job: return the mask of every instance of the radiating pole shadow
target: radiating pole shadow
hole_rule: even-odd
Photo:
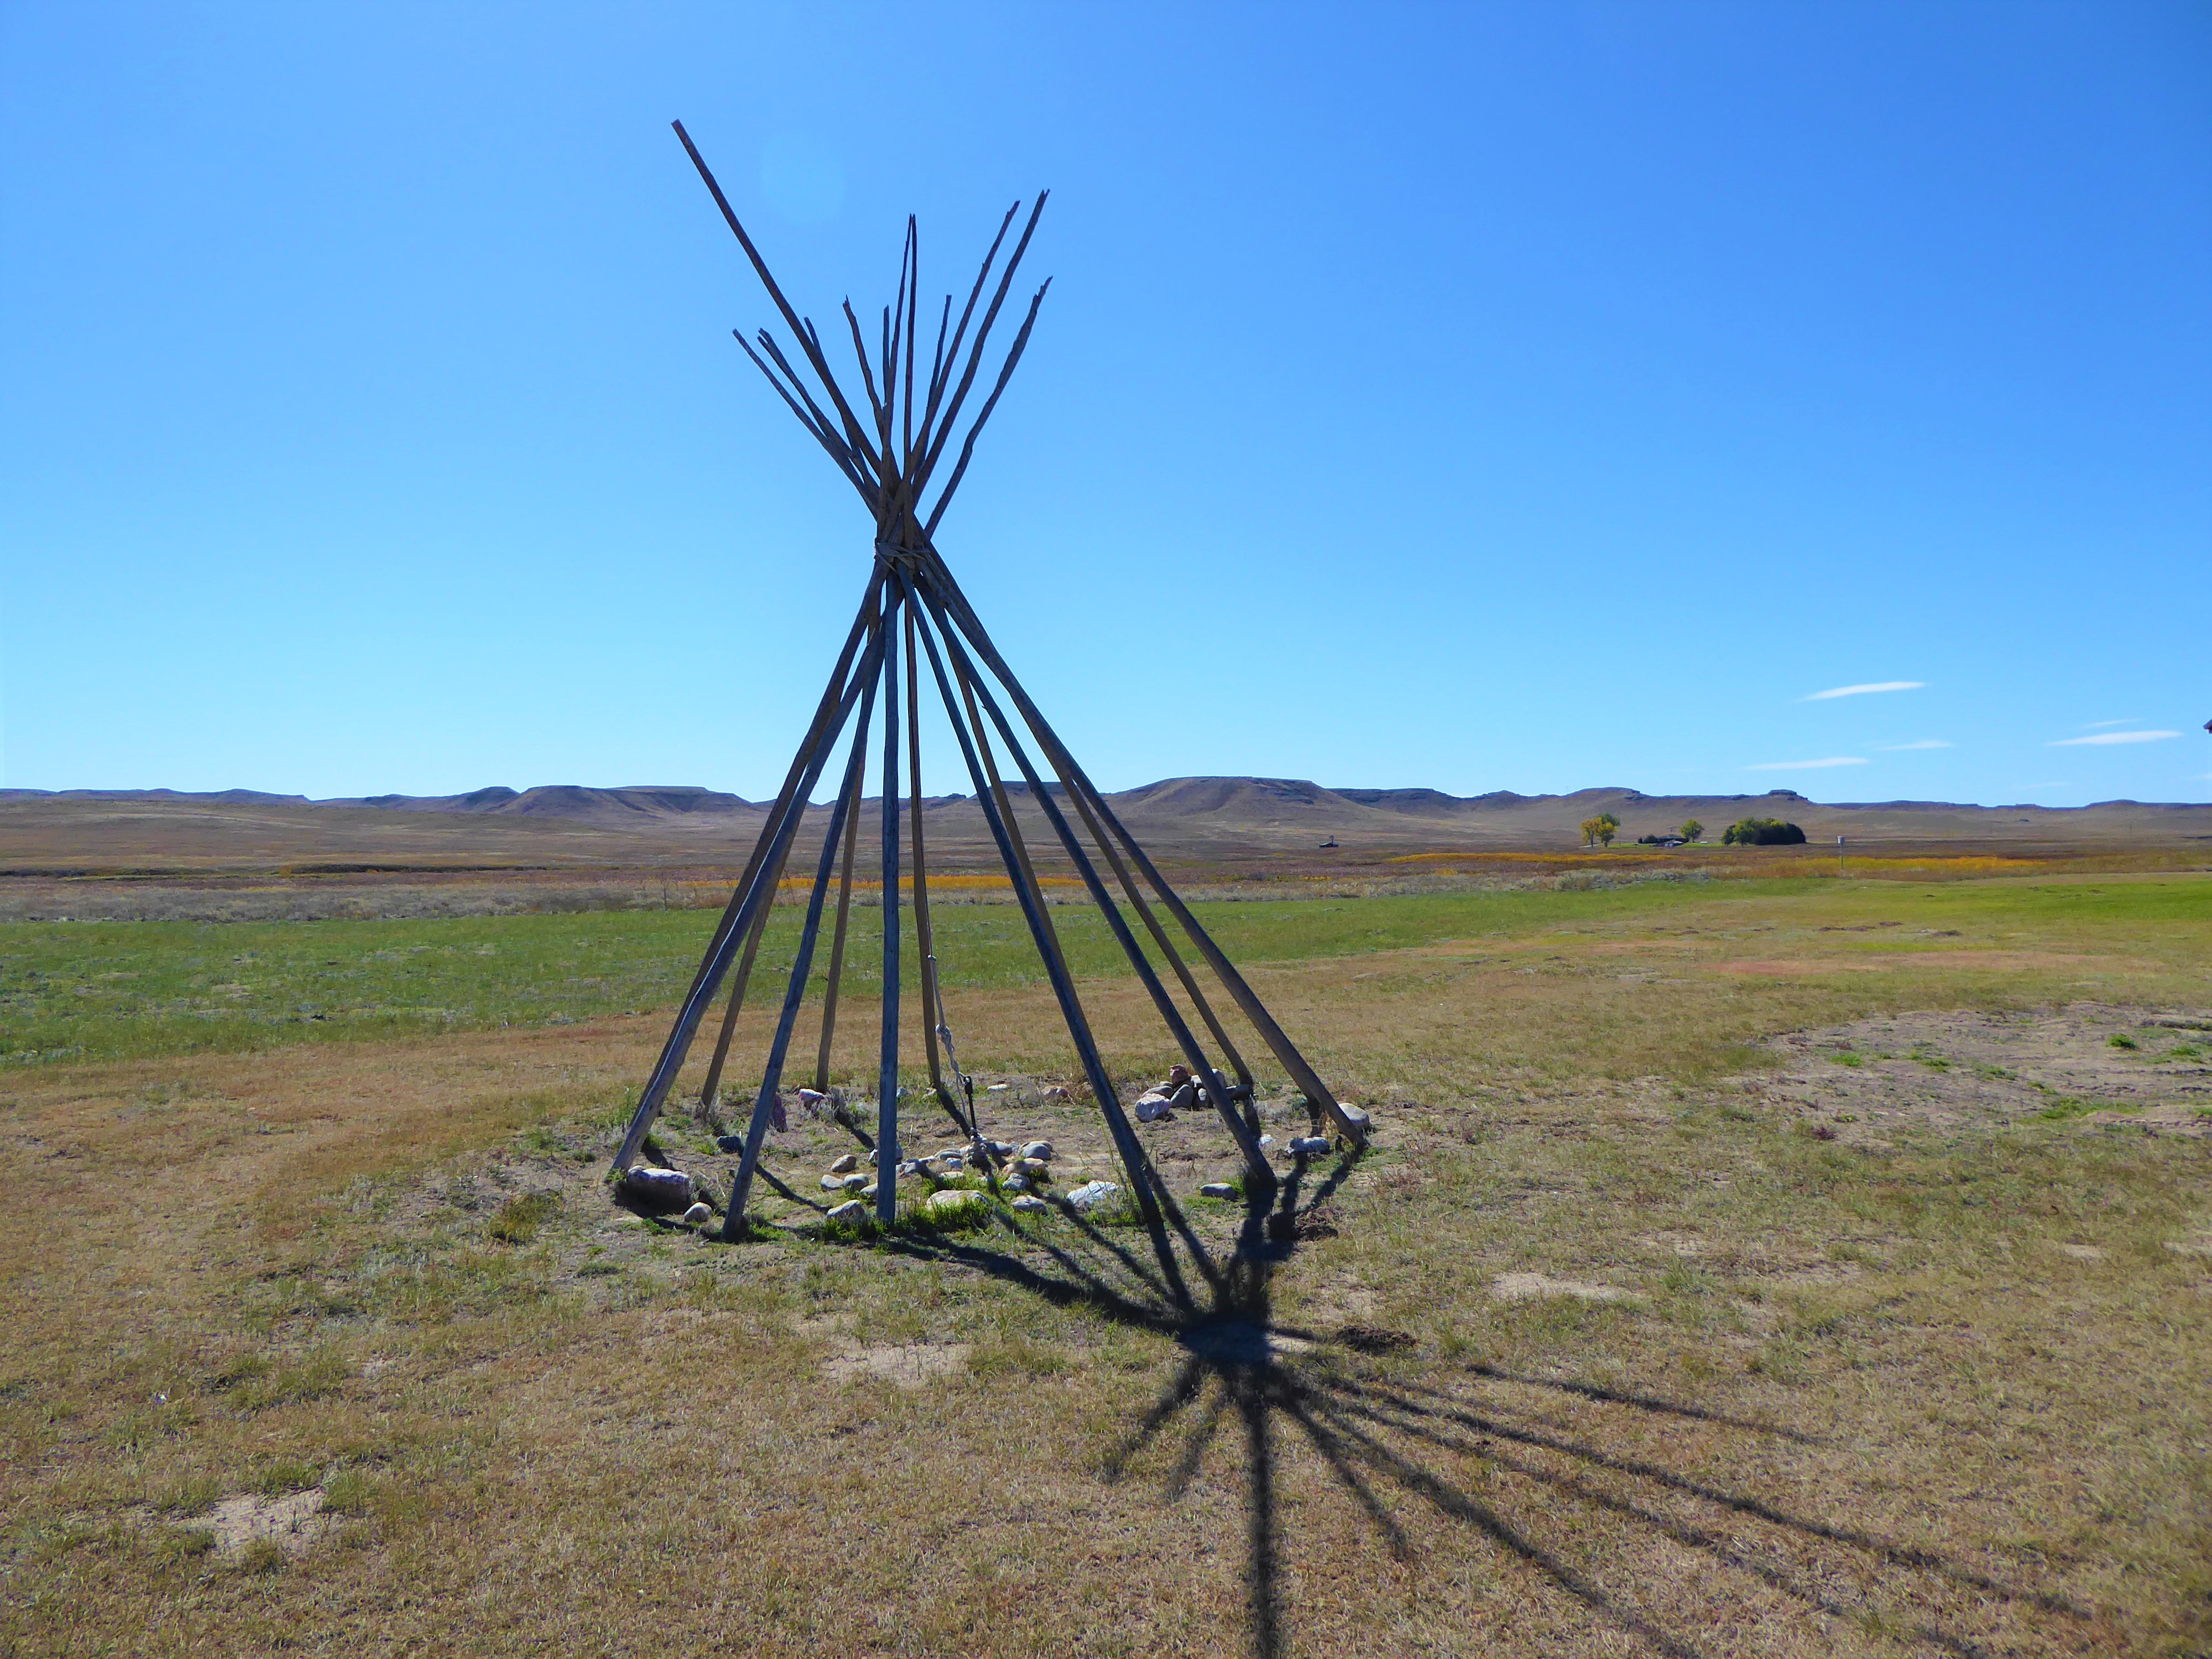
[[[1411,1502],[1519,1561],[1596,1616],[1670,1659],[1698,1659],[1696,1643],[1543,1541],[1535,1530],[1558,1506],[1571,1503],[1636,1525],[1831,1617],[1856,1620],[1877,1609],[1827,1589],[1819,1577],[1669,1510],[1668,1502],[1696,1504],[1978,1595],[2078,1622],[2093,1615],[2065,1598],[2008,1584],[1932,1550],[1798,1514],[1773,1499],[1729,1488],[1555,1427],[1553,1415],[1395,1376],[1373,1356],[1413,1338],[1350,1327],[1332,1334],[1284,1326],[1272,1316],[1271,1279],[1307,1238],[1328,1226],[1323,1207],[1358,1161],[1348,1154],[1306,1195],[1304,1164],[1273,1194],[1249,1200],[1233,1252],[1202,1275],[1212,1294],[1205,1306],[1170,1295],[1146,1263],[1078,1216],[1074,1244],[1003,1223],[1005,1237],[896,1240],[890,1248],[973,1268],[1062,1306],[1079,1304],[1115,1322],[1170,1336],[1184,1352],[1173,1374],[1104,1461],[1108,1480],[1127,1479],[1142,1454],[1180,1425],[1182,1437],[1164,1482],[1164,1496],[1177,1502],[1199,1479],[1208,1450],[1232,1415],[1241,1433],[1248,1509],[1244,1578],[1252,1651],[1260,1659],[1279,1659],[1285,1642],[1277,1477],[1283,1426],[1310,1446],[1398,1560],[1413,1560],[1418,1550],[1390,1501]],[[1810,1446],[1820,1437],[1640,1390],[1517,1374],[1474,1363],[1452,1368],[1471,1385],[1506,1383],[1650,1419],[1683,1420]],[[1448,1476],[1437,1455],[1478,1459],[1543,1493],[1543,1506],[1520,1519]],[[1923,1619],[1905,1626],[1920,1644],[1964,1658],[1986,1650]],[[1654,1491],[1650,1499],[1614,1489],[1623,1485]]]

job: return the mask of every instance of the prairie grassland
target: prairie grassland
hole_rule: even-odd
[[[791,1226],[740,1246],[639,1223],[605,1205],[597,1176],[663,1024],[640,1012],[426,1035],[16,1066],[0,1081],[3,1647],[25,1653],[680,1651],[710,1644],[777,1653],[2191,1654],[2212,1641],[2212,1143],[2185,1128],[2147,1135],[2124,1109],[1933,1122],[1848,1144],[1774,1088],[1773,1036],[1933,1009],[2075,1009],[2121,1073],[2172,1091],[2212,1036],[2142,1019],[2212,1020],[2212,882],[2132,883],[1672,888],[1240,908],[1255,985],[1333,1083],[1376,1111],[1374,1149],[1315,1164],[1283,1198],[1295,1237],[1271,1242],[1238,1207],[1193,1199],[1198,1165],[1164,1163],[1214,1279],[1187,1249],[1178,1298],[1135,1229],[1059,1219],[854,1244]],[[1009,969],[972,969],[952,1007],[968,1064],[986,1076],[1067,1077],[1049,996]],[[1132,981],[1094,973],[1084,991],[1117,1073],[1139,1077],[1166,1058]],[[319,1506],[313,1530],[218,1548],[216,1503],[261,1494]],[[807,1125],[778,1139],[778,1168],[802,1191],[827,1146]],[[872,1046],[860,984],[835,1066],[857,1079]],[[1030,1121],[1089,1157],[1077,1116],[1037,1106]],[[759,1054],[764,1018],[740,1031],[737,1074]],[[679,1120],[665,1138],[696,1161],[700,1133]]]
[[[564,1023],[661,1006],[681,995],[716,920],[701,910],[664,909],[401,921],[220,923],[0,923],[0,1067]],[[1708,935],[1723,950],[1742,929],[1771,931],[1782,924],[1739,919],[1772,911],[1798,930],[1832,938],[1837,952],[1874,958],[1900,948],[1947,952],[1975,940],[2066,945],[2084,925],[2101,939],[2131,935],[2131,962],[2191,949],[2209,884],[2191,878],[2136,877],[2098,883],[1868,884],[1848,882],[1641,883],[1619,889],[1500,890],[1193,906],[1237,962],[1288,962],[1460,942],[1521,945],[1560,930],[1650,929],[1649,948],[1692,951]],[[986,990],[1045,983],[1018,908],[954,903],[937,914],[936,954],[951,990]],[[1104,921],[1088,906],[1055,907],[1056,926],[1077,974],[1091,979],[1128,973]],[[849,993],[874,995],[880,973],[880,915],[857,910],[844,985]],[[787,971],[797,945],[798,915],[787,905],[772,915],[760,962],[770,981]],[[911,926],[903,938],[906,981],[919,973]],[[827,950],[817,952],[817,995]]]

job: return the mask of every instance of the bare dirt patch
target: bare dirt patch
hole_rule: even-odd
[[[264,1540],[287,1555],[302,1554],[319,1535],[335,1524],[336,1517],[323,1511],[325,1494],[319,1487],[270,1497],[244,1494],[221,1501],[209,1515],[193,1519],[188,1525],[213,1533],[218,1553],[229,1557],[243,1556],[252,1545]]]
[[[872,1377],[887,1380],[900,1389],[911,1390],[924,1388],[933,1379],[957,1375],[965,1370],[972,1346],[966,1343],[933,1344],[920,1343],[855,1346],[830,1355],[822,1363],[824,1374],[831,1382],[846,1384]]]
[[[1954,1128],[2034,1117],[2197,1136],[2212,1133],[2212,1048],[2190,1027],[2156,1022],[2199,1020],[2203,1016],[2140,1007],[2081,1003],[2051,1011],[2008,1013],[1922,1012],[1880,1017],[1774,1038],[1766,1047],[1783,1063],[1780,1073],[1759,1087],[1768,1102],[1793,1107],[1838,1140],[1861,1144],[1911,1124]]]
[[[1518,1272],[1498,1275],[1492,1284],[1492,1295],[1499,1300],[1514,1301],[1561,1295],[1594,1303],[1632,1300],[1632,1293],[1619,1287],[1587,1281],[1557,1278],[1536,1272]]]
[[[2065,969],[2120,971],[2139,965],[2117,957],[2051,951],[1928,948],[1899,950],[1843,957],[1810,957],[1794,958],[1748,958],[1711,964],[1716,972],[1765,977],[1825,975],[1843,972],[1884,972],[1902,969],[1952,969],[1967,968],[2020,971]]]

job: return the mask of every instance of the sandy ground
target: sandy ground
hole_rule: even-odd
[[[1848,1143],[1868,1143],[1908,1122],[1957,1129],[2049,1113],[2153,1134],[2212,1135],[2212,1021],[2191,1012],[2080,1003],[2048,1013],[1923,1012],[1876,1018],[1778,1037],[1770,1046],[1782,1065],[1778,1076],[1757,1086],[1767,1100],[1792,1107]]]

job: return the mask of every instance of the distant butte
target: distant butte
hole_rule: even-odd
[[[491,787],[446,796],[386,795],[327,800],[241,789],[197,793],[167,790],[0,790],[0,873],[252,870],[314,863],[403,866],[518,864],[562,867],[741,862],[764,817],[763,805],[698,786]],[[1324,787],[1308,781],[1244,777],[1167,779],[1107,797],[1128,827],[1160,854],[1190,863],[1261,868],[1295,857],[1304,867],[1425,852],[1562,851],[1578,845],[1580,821],[1607,810],[1620,819],[1622,844],[1697,817],[1712,836],[1740,816],[1780,817],[1800,824],[1816,845],[1844,835],[1854,846],[2032,848],[2190,847],[2212,843],[2212,805],[2108,801],[2085,807],[1979,806],[1929,800],[1818,805],[1788,789],[1753,795],[1650,795],[1623,787],[1529,796],[1503,790],[1463,798],[1426,788]],[[925,803],[933,850],[986,860],[989,842],[981,816],[966,796],[947,794]],[[1032,846],[1047,853],[1051,833],[1033,807],[1020,816],[1038,820]]]

